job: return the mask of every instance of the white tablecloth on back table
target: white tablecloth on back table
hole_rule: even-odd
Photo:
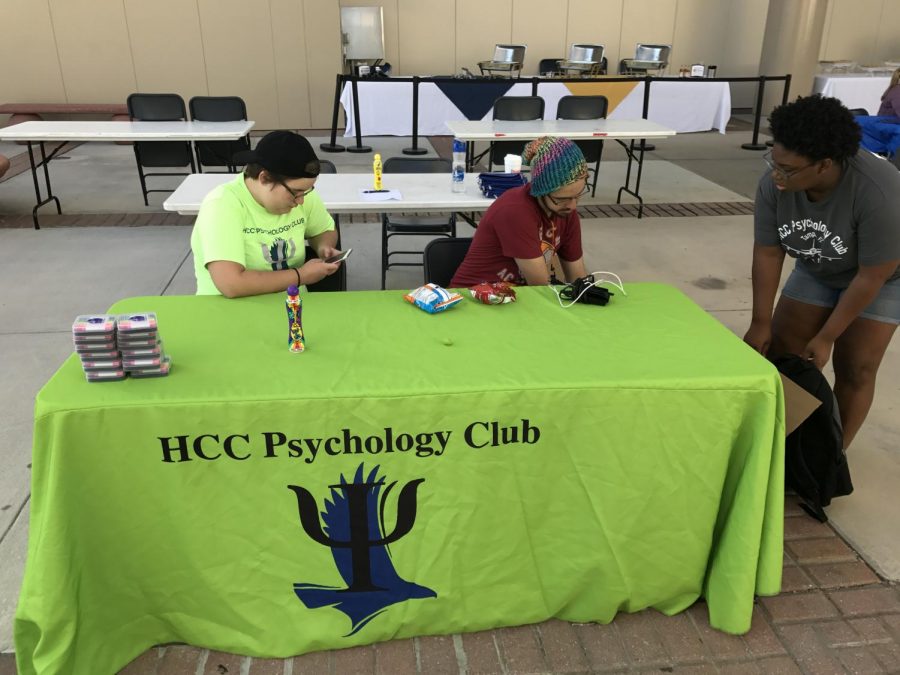
[[[652,82],[648,119],[681,133],[717,129],[723,133],[731,113],[730,89],[727,82],[711,80],[680,82]],[[361,130],[364,135],[386,135],[407,136],[412,134],[412,82],[378,82],[358,82]],[[419,85],[419,108],[418,131],[420,135],[449,135],[445,121],[468,119],[434,82]],[[571,94],[603,93],[603,80],[590,80],[570,86],[553,80],[540,83],[537,94],[546,100],[544,119],[555,119],[558,99]],[[644,82],[636,82],[630,90],[614,107],[611,101],[608,119],[634,119],[642,117]],[[347,116],[345,136],[354,136],[356,131],[352,110],[352,87],[347,83],[340,99]],[[505,96],[531,96],[531,82],[514,83]],[[491,119],[493,112],[489,109],[481,119]],[[606,83],[606,86],[627,85],[632,83]]]
[[[863,108],[871,115],[876,115],[881,103],[881,97],[890,83],[890,76],[870,76],[858,74],[836,74],[834,75],[815,75],[813,92],[827,96],[837,98],[848,108]]]

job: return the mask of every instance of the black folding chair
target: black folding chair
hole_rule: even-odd
[[[427,244],[424,251],[424,283],[434,283],[445,288],[449,287],[453,277],[466,255],[472,242],[472,238],[457,238],[453,237],[435,239]]]
[[[606,96],[578,96],[571,95],[563,97],[559,100],[556,119],[565,120],[603,119],[607,116],[608,102]],[[593,141],[576,140],[575,142],[582,151],[589,166],[593,164],[593,180],[590,184],[592,189],[592,196],[595,196],[600,164],[603,148],[603,140]]]
[[[431,217],[421,216],[400,216],[382,212],[382,255],[381,288],[386,288],[386,275],[389,268],[400,266],[423,266],[421,251],[398,250],[389,252],[388,246],[391,237],[402,236],[456,237],[456,214],[452,213],[448,216]],[[451,161],[439,158],[402,157],[390,157],[383,163],[383,173],[447,173],[447,190],[450,190]],[[391,262],[391,258],[398,255],[407,256],[420,256],[420,260],[415,262],[405,261]]]
[[[325,292],[346,291],[346,268],[347,262],[343,261],[335,274],[325,277],[317,283],[307,285],[307,290],[311,292]],[[336,166],[330,160],[319,160],[320,164],[320,174],[337,174]],[[337,235],[337,248],[341,248],[341,241],[339,215],[332,214],[335,224],[335,228]],[[305,256],[306,260],[318,257],[317,251],[307,244],[305,250]]]
[[[544,98],[537,96],[508,96],[498,98],[494,103],[493,120],[521,121],[542,120],[544,115]],[[495,163],[503,167],[505,154],[512,154],[521,155],[527,142],[519,141],[502,141],[491,143],[489,154],[489,172]]]
[[[189,108],[192,120],[216,122],[233,121],[242,121],[247,119],[246,105],[239,96],[198,96],[190,99]],[[228,173],[237,173],[237,166],[233,160],[234,153],[250,150],[249,134],[235,141],[196,141],[194,145],[198,169],[203,173],[203,167],[226,167]]]
[[[196,171],[195,165],[190,143],[185,141],[138,141],[133,144],[145,206],[149,204],[147,196],[150,192],[170,192],[175,188],[147,190],[146,178],[152,176],[185,176]],[[187,121],[187,116],[183,99],[177,94],[149,94],[135,93],[128,96],[127,105],[130,117],[137,121]],[[143,168],[182,167],[190,166],[190,172],[163,172],[145,173]]]
[[[540,60],[538,69],[539,71],[539,75],[544,76],[553,75],[559,73],[559,62],[565,59],[561,58],[545,58]]]
[[[320,167],[320,174],[337,174],[336,166],[329,160],[319,159]],[[341,249],[341,235],[339,214],[331,214],[333,218],[337,235],[337,248]]]

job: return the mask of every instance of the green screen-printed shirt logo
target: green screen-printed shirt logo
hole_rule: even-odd
[[[286,240],[277,237],[271,244],[261,243],[262,254],[264,258],[271,266],[272,270],[281,270],[289,268],[288,260],[296,254],[296,244],[293,238]]]

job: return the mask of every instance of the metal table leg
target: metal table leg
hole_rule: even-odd
[[[32,210],[34,229],[40,229],[37,213],[40,207],[51,202],[55,202],[58,214],[61,214],[61,205],[59,199],[53,195],[48,166],[50,160],[54,158],[67,143],[61,142],[49,155],[46,154],[44,141],[39,142],[41,158],[40,162],[36,163],[32,140],[27,142],[31,170],[36,198],[36,203]],[[43,199],[38,174],[38,167],[43,167],[44,181],[47,197]]]
[[[625,186],[620,187],[617,196],[617,204],[621,202],[623,192],[630,194],[639,201],[638,218],[642,217],[643,205],[643,201],[639,193],[646,140],[641,138],[637,156],[635,153],[635,141],[631,140],[628,146],[622,141],[617,139],[617,141],[625,150],[628,157],[628,161]],[[633,161],[637,163],[636,179],[635,183],[634,190],[630,189],[632,165]]]

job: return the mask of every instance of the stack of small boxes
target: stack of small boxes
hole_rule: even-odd
[[[164,351],[162,341],[159,337],[156,314],[152,312],[140,314],[120,315],[116,316],[118,336],[118,348],[122,356],[123,369],[134,378],[166,376],[169,372],[171,361]]]
[[[78,315],[73,325],[73,339],[88,381],[100,381],[121,380],[128,374],[135,378],[166,376],[171,368],[171,358],[164,354],[162,342],[159,338],[156,315],[150,312],[145,314],[107,315]]]
[[[83,315],[76,317],[72,327],[75,348],[81,359],[83,368],[88,381],[101,381],[120,380],[125,377],[121,355],[118,350],[116,338],[116,321],[113,315]]]

